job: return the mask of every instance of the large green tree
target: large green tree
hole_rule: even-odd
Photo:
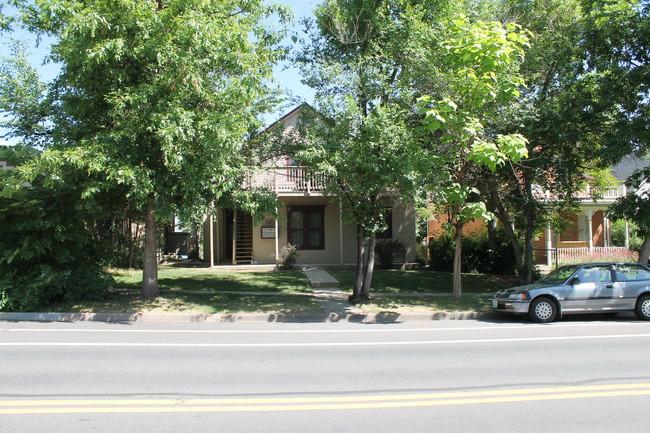
[[[61,65],[61,72],[51,84],[45,103],[48,107],[46,123],[48,140],[41,158],[24,170],[33,180],[42,174],[52,181],[64,178],[70,166],[89,174],[81,198],[119,188],[124,190],[124,200],[130,200],[145,212],[145,240],[143,296],[150,297],[158,295],[156,248],[156,215],[169,215],[172,211],[205,210],[239,187],[242,162],[238,152],[243,141],[256,127],[259,113],[269,108],[269,81],[272,66],[283,53],[278,47],[282,34],[265,24],[273,14],[282,23],[288,18],[284,8],[266,5],[262,0],[192,0],[126,1],[91,0],[87,1],[40,0],[33,2],[18,2],[21,22],[29,31],[54,37],[50,57]]]
[[[414,71],[428,69],[427,41],[437,30],[436,20],[447,15],[448,1],[331,0],[322,2],[315,10],[315,19],[307,22],[308,40],[298,58],[306,83],[316,90],[317,108],[323,116],[321,122],[304,122],[309,145],[301,155],[303,159],[327,175],[327,192],[341,199],[344,219],[356,225],[358,241],[356,280],[351,300],[364,302],[368,299],[373,275],[376,234],[386,228],[385,218],[387,202],[401,200],[412,205],[418,190],[418,174],[423,171],[418,166],[425,161],[414,135],[415,97],[412,84],[418,75]]]
[[[423,129],[433,163],[443,168],[445,175],[430,178],[427,186],[430,197],[439,209],[446,211],[449,223],[453,226],[455,241],[453,292],[455,297],[461,297],[461,263],[463,226],[469,221],[476,218],[492,218],[484,204],[479,198],[478,182],[482,166],[494,171],[508,162],[516,162],[527,155],[526,140],[521,134],[495,135],[483,125],[498,114],[500,109],[518,97],[523,81],[518,69],[529,41],[526,32],[513,23],[504,26],[497,22],[473,21],[460,14],[446,26],[445,38],[439,41],[440,63],[437,74],[447,84],[438,90],[444,97],[438,100],[425,95],[419,99],[420,110],[424,114]]]

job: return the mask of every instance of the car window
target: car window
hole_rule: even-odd
[[[609,265],[601,265],[597,266],[586,266],[579,271],[575,276],[579,278],[581,283],[604,283],[611,282],[611,274]]]
[[[580,266],[578,265],[573,265],[571,266],[567,266],[561,267],[552,272],[540,281],[545,283],[552,284],[562,284],[578,270]]]
[[[629,264],[624,265],[618,265],[616,269],[616,275],[617,281],[638,280],[643,280],[650,279],[650,271],[646,268],[641,265]]]

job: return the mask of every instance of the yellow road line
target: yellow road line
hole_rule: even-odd
[[[21,414],[119,413],[177,413],[200,412],[260,412],[283,411],[336,410],[423,407],[504,403],[595,398],[602,398],[650,395],[650,383],[591,386],[561,387],[511,390],[424,394],[405,394],[389,395],[288,398],[201,399],[173,400],[42,400],[0,401],[0,415]]]

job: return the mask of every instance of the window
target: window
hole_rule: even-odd
[[[324,207],[291,207],[288,212],[288,240],[290,244],[298,246],[301,249],[324,249]]]
[[[387,229],[383,231],[376,234],[376,239],[389,239],[393,237],[392,208],[386,208],[384,214],[384,220],[387,225]]]
[[[646,268],[641,265],[629,264],[619,265],[616,269],[616,277],[617,281],[636,280],[643,280],[650,279],[650,272]]]

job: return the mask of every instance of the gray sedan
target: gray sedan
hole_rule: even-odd
[[[650,267],[636,263],[591,263],[565,266],[557,269],[544,278],[533,284],[516,287],[498,292],[490,301],[494,311],[512,314],[527,314],[535,322],[551,322],[565,314],[598,312],[614,314],[623,311],[634,311],[640,320],[650,320]]]

